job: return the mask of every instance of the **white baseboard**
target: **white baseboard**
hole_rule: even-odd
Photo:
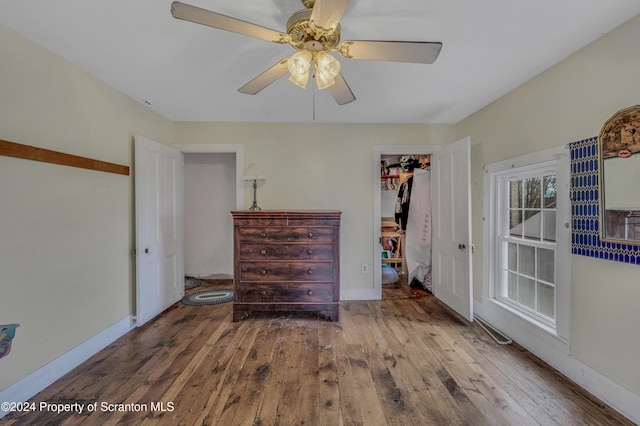
[[[374,289],[367,289],[355,290],[341,289],[340,300],[380,300],[380,293]]]
[[[31,398],[95,354],[132,329],[134,322],[131,317],[127,316],[115,324],[45,365],[16,383],[0,391],[0,402],[24,402]],[[8,412],[0,409],[0,418],[4,417]]]
[[[546,333],[531,329],[515,316],[498,308],[492,307],[490,303],[485,301],[485,303],[474,303],[474,311],[479,317],[510,337],[514,341],[544,361],[589,392],[635,423],[640,424],[640,396],[634,393],[578,360],[570,355],[569,347],[548,337]]]

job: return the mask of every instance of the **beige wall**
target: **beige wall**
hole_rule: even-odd
[[[640,37],[640,20],[639,16],[485,108],[457,124],[458,136],[470,135],[472,140],[473,236],[477,248],[474,261],[475,301],[481,304],[482,263],[483,165],[598,135],[603,123],[618,110],[639,103],[640,55],[636,54]],[[570,355],[635,393],[640,395],[640,370],[638,366],[640,317],[637,302],[640,298],[640,266],[599,260],[581,256],[572,256]]]
[[[348,290],[373,289],[373,273],[361,274],[361,263],[373,264],[372,232],[373,228],[373,176],[372,163],[374,145],[444,145],[454,140],[455,127],[451,125],[427,125],[307,124],[249,123],[207,123],[179,122],[174,124],[174,144],[245,144],[245,167],[251,163],[260,164],[268,180],[259,186],[257,194],[258,204],[264,209],[337,209],[342,211],[341,252],[341,286],[343,295]],[[252,189],[247,183],[245,194],[245,206],[250,207],[252,198]]]
[[[132,177],[0,156],[0,324],[20,323],[10,355],[0,360],[0,391],[124,318],[132,312],[133,279],[130,252],[132,245]],[[105,85],[74,66],[0,25],[0,139],[131,166],[132,162],[132,136],[137,133],[169,144],[172,123]]]

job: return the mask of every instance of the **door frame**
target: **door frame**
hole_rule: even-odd
[[[381,232],[381,167],[380,169],[382,155],[419,155],[432,154],[436,151],[441,148],[441,145],[432,145],[423,144],[419,145],[373,145],[373,176],[372,180],[373,184],[373,288],[369,293],[370,300],[382,300],[382,263],[380,254],[382,249],[380,240]]]

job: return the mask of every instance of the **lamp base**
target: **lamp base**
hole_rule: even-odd
[[[250,206],[249,211],[261,211],[261,209],[257,204],[256,192],[257,188],[257,182],[254,178],[253,187],[253,203],[251,207]]]

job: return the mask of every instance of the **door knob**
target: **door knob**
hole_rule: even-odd
[[[460,243],[458,246],[459,249],[461,250],[465,250],[466,246],[464,243]]]
[[[148,248],[145,248],[144,253],[146,254],[148,254],[152,251]]]

